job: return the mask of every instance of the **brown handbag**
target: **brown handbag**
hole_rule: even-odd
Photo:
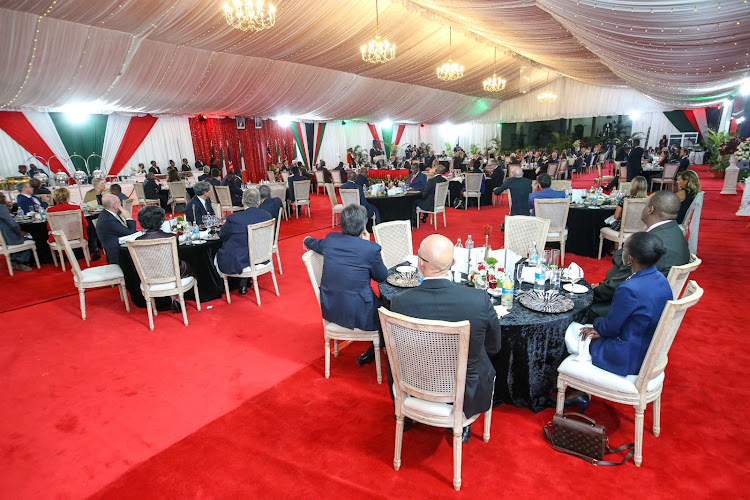
[[[605,427],[596,423],[593,419],[579,413],[566,413],[564,414],[555,414],[552,421],[547,423],[544,429],[545,438],[556,450],[573,455],[595,465],[613,466],[625,464],[634,454],[634,443],[627,444],[616,448],[610,448]],[[631,449],[625,457],[619,462],[604,461],[603,458],[608,454],[626,450]]]

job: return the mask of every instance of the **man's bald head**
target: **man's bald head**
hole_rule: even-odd
[[[523,172],[522,168],[518,166],[515,166],[511,168],[511,173],[512,177],[521,177],[523,176]]]
[[[115,195],[111,194],[106,195],[102,196],[102,205],[105,209],[110,210],[114,207],[120,202],[119,198]]]
[[[419,266],[424,276],[429,277],[442,276],[446,274],[454,263],[453,256],[454,250],[453,243],[447,237],[437,234],[433,234],[424,239],[421,244],[419,250]]]
[[[674,220],[676,219],[680,208],[680,199],[676,194],[670,191],[657,191],[649,197],[641,216],[642,220],[648,227],[659,222]]]

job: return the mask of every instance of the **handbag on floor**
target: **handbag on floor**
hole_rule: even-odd
[[[616,448],[610,448],[605,427],[596,423],[593,419],[579,413],[566,413],[561,415],[555,414],[552,421],[547,423],[544,428],[545,439],[558,451],[578,457],[594,465],[613,466],[621,465],[628,461],[634,454],[634,443],[627,444]],[[619,462],[603,461],[604,457],[609,454],[621,451],[630,449],[626,456]]]

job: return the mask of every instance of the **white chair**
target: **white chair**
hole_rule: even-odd
[[[420,214],[425,213],[429,214],[433,218],[434,228],[437,232],[437,214],[442,213],[444,224],[444,228],[447,227],[446,214],[445,206],[446,206],[448,195],[449,182],[436,183],[434,198],[434,203],[432,211],[421,209],[418,205],[416,208],[417,224],[417,228],[419,228],[420,220]]]
[[[597,180],[598,180],[600,184],[608,183],[614,179],[614,176],[610,175],[602,175],[603,160],[599,160],[601,161],[597,164]]]
[[[564,191],[567,189],[572,189],[572,181],[568,180],[552,180],[551,183],[551,189],[559,191]]]
[[[220,211],[223,213],[232,213],[236,211],[241,211],[245,208],[241,206],[233,206],[232,201],[230,187],[228,186],[214,186],[215,191],[220,205]]]
[[[89,243],[84,237],[82,222],[82,215],[80,209],[48,213],[48,221],[51,231],[61,231],[65,233],[68,244],[72,248],[78,248],[82,249],[87,265],[90,268],[90,262]],[[63,272],[66,271],[64,257],[64,249],[59,246],[56,241],[49,243],[54,265],[57,266],[56,251],[59,257]]]
[[[404,262],[406,256],[414,255],[411,228],[411,222],[407,220],[399,220],[378,224],[373,226],[373,232],[375,240],[381,247],[381,256],[385,267],[389,269]]]
[[[325,185],[326,189],[332,209],[332,228],[334,228],[337,222],[336,220],[336,216],[341,214],[345,205],[339,204],[336,197],[335,188],[333,183],[329,183]]]
[[[360,193],[359,189],[340,189],[339,192],[342,202],[344,208],[350,205],[360,205]]]
[[[341,172],[340,170],[333,169],[331,172],[334,188],[338,188],[342,183]]]
[[[172,213],[174,216],[176,204],[187,204],[187,196],[186,185],[184,181],[180,181],[176,182],[169,182],[168,186],[170,197],[169,203],[171,206]]]
[[[366,331],[358,329],[349,329],[328,321],[323,318],[324,335],[325,377],[330,379],[330,340],[334,340],[334,356],[338,358],[338,341],[341,340],[373,342],[374,349],[377,380],[380,385],[382,381],[380,347],[380,335],[378,331]],[[303,254],[302,259],[305,265],[318,302],[320,306],[320,293],[319,289],[322,278],[324,260],[323,256],[310,250]]]
[[[619,168],[619,181],[617,182],[627,181],[627,165],[620,165]]]
[[[453,439],[453,486],[456,491],[460,490],[461,484],[462,449],[462,429],[476,420],[479,414],[466,417],[463,408],[470,337],[470,321],[450,322],[418,319],[391,312],[381,306],[379,314],[392,375],[396,424],[394,458],[394,470],[400,470],[404,421],[406,417],[427,425],[452,429]],[[492,411],[492,398],[488,403],[489,409],[484,414],[484,424],[483,441],[489,442]]]
[[[310,188],[311,180],[304,180],[302,181],[294,181],[293,184],[295,199],[289,203],[294,209],[296,218],[299,217],[298,207],[303,206],[307,206],[308,217],[311,217],[310,204]]]
[[[480,210],[481,202],[481,185],[484,178],[484,173],[466,173],[465,189],[463,193],[464,201],[464,209],[466,210],[468,206],[468,198],[477,198],[477,209]]]
[[[551,178],[552,179],[559,179],[559,171],[558,171],[560,164],[558,163],[549,163],[547,166],[547,173]]]
[[[676,299],[680,298],[680,295],[684,286],[688,279],[690,273],[696,270],[703,261],[695,255],[691,253],[689,262],[681,266],[672,266],[668,274],[667,278],[673,293],[673,298]]]
[[[290,172],[286,171],[283,171],[281,172],[282,180],[285,184],[288,182],[288,178],[290,177]]]
[[[322,171],[316,170],[315,172],[316,184],[317,189],[316,190],[316,194],[320,194],[321,189],[325,192],[325,179],[324,172]]]
[[[134,187],[139,205],[140,207],[147,206],[160,206],[160,200],[156,199],[146,199],[144,190],[143,183],[139,182],[135,182]]]
[[[127,211],[132,214],[132,208],[135,200],[131,198],[129,198],[123,201],[122,202],[122,207]]]
[[[279,296],[279,292],[275,274],[275,269],[273,264],[274,222],[273,218],[271,220],[247,226],[248,238],[248,245],[250,266],[243,269],[241,273],[237,274],[224,274],[223,278],[227,300],[231,305],[231,299],[227,277],[248,278],[252,278],[256,297],[257,305],[261,307],[261,301],[258,286],[258,277],[264,274],[271,273],[276,295]]]
[[[287,198],[287,186],[282,183],[273,183],[269,185],[271,192],[271,196],[281,199],[282,203],[282,207],[285,207],[283,214],[285,219],[288,220],[288,213],[286,200]]]
[[[677,163],[666,163],[662,172],[662,178],[652,178],[651,183],[651,191],[654,187],[654,184],[658,183],[660,186],[660,190],[664,188],[665,185],[669,185],[672,189],[676,182],[676,177],[678,172],[679,164]]]
[[[200,298],[197,281],[194,277],[181,278],[179,260],[177,248],[177,238],[170,237],[157,239],[139,240],[130,240],[126,242],[128,250],[134,263],[141,282],[140,288],[143,293],[146,302],[150,329],[154,330],[153,316],[158,315],[155,305],[155,297],[169,297],[178,296],[182,311],[184,325],[188,327],[188,321],[184,298],[184,293],[192,288],[194,292],[197,310],[201,310]]]
[[[127,312],[131,312],[127,294],[123,272],[119,265],[114,264],[98,266],[93,268],[82,270],[78,264],[72,249],[63,231],[53,231],[52,234],[58,247],[67,255],[71,265],[71,270],[74,276],[74,283],[79,291],[80,307],[82,319],[86,321],[85,289],[98,288],[108,286],[118,286],[121,301],[124,301]]]
[[[665,376],[664,372],[668,362],[668,353],[687,310],[698,302],[704,291],[693,281],[689,281],[683,299],[668,301],[663,311],[638,375],[619,376],[595,366],[590,361],[579,361],[576,354],[568,356],[558,368],[556,413],[562,414],[565,401],[565,394],[567,387],[572,387],[591,395],[617,403],[635,406],[635,448],[634,461],[636,466],[640,467],[642,463],[644,412],[648,404],[653,402],[653,434],[658,437],[660,433],[660,414],[661,396]]]
[[[275,172],[271,170],[268,170],[267,173],[267,177],[270,182],[274,182],[276,181],[275,176]]]
[[[30,249],[33,253],[37,268],[41,269],[39,261],[35,242],[32,240],[24,240],[23,244],[15,245],[8,245],[5,240],[1,231],[0,234],[0,253],[6,257],[7,264],[10,276],[14,276],[11,257],[12,254],[22,252]]]
[[[644,231],[647,229],[641,218],[644,207],[649,200],[646,198],[626,198],[623,205],[623,209],[621,213],[621,223],[619,231],[616,231],[607,226],[600,229],[600,242],[599,246],[598,259],[601,259],[603,243],[604,239],[615,242],[619,248],[628,237],[635,232]]]
[[[560,198],[556,199],[534,199],[536,217],[550,220],[546,242],[559,242],[560,248],[561,266],[565,265],[565,247],[568,234],[567,223],[569,208],[569,199],[565,198]]]
[[[279,213],[276,219],[275,232],[273,243],[273,253],[275,253],[279,269],[280,275],[283,275],[282,265],[280,259],[280,254],[278,245],[279,233],[282,217],[284,210],[283,206],[279,209]]]
[[[504,248],[509,250],[520,256],[526,256],[535,242],[538,251],[542,251],[545,246],[550,225],[550,220],[538,217],[522,216],[505,216]]]

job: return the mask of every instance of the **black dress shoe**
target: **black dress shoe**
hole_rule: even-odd
[[[101,260],[102,256],[100,251],[98,250],[91,254],[91,259],[92,261],[96,261]]]
[[[564,403],[564,408],[567,409],[578,406],[578,413],[584,413],[589,406],[591,400],[590,395],[584,394],[580,394],[574,397],[567,398]],[[549,407],[556,407],[557,401],[556,396],[550,395],[547,400]]]
[[[469,441],[471,436],[471,430],[470,425],[468,425],[463,428],[462,439],[462,443],[467,445]]]
[[[243,286],[245,285],[241,286],[240,286],[239,290],[239,294],[242,295],[244,295],[248,293],[248,291],[247,286]]]
[[[427,214],[424,214],[420,216],[420,219],[421,223],[425,223],[426,222],[428,218]]]
[[[359,356],[356,361],[359,366],[362,366],[373,362],[375,359],[374,349],[370,348]]]
[[[181,313],[182,311],[180,302],[177,300],[173,300],[171,308],[172,308],[173,313]]]

